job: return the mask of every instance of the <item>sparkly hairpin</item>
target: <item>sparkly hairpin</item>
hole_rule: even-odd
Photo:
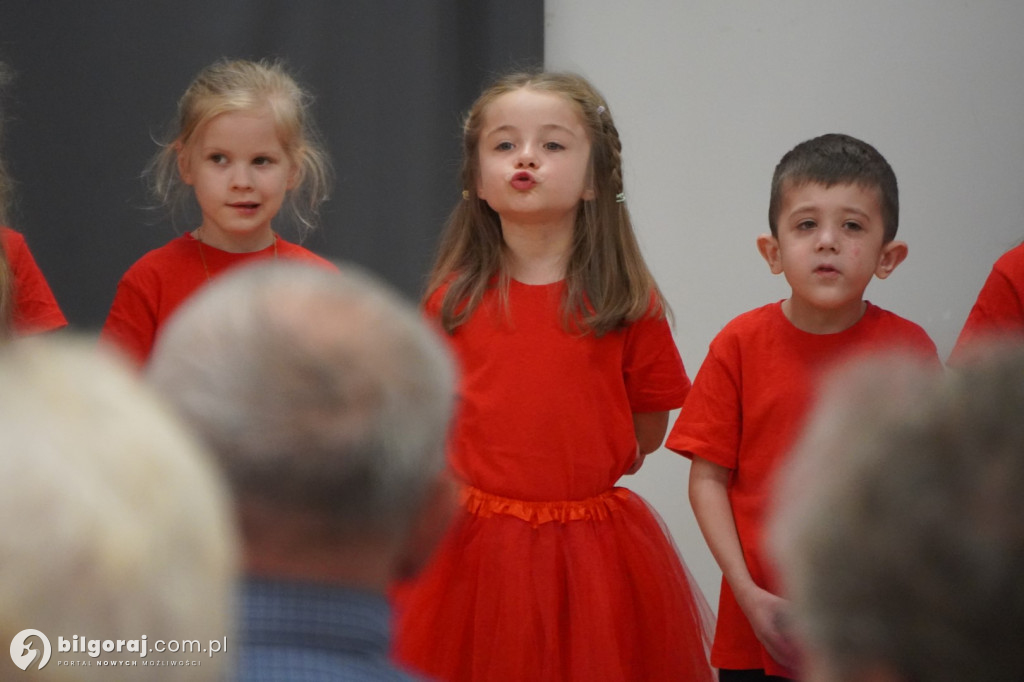
[[[616,195],[615,199],[617,203],[624,203],[625,201],[625,197],[624,192],[621,192]]]
[[[596,108],[596,112],[598,116],[601,116],[606,110],[606,109],[604,105],[600,105]]]
[[[469,191],[464,189],[463,191],[462,189],[462,196],[463,200],[467,200],[471,197]]]

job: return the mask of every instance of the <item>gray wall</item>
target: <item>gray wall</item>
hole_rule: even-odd
[[[873,143],[893,165],[901,187],[901,238],[909,243],[910,257],[889,279],[871,284],[867,298],[925,326],[945,358],[994,259],[1024,238],[1024,17],[1024,2],[992,0],[967,3],[951,0],[865,0],[861,2],[806,0],[692,0],[680,1],[546,0],[546,66],[583,72],[605,93],[623,138],[627,195],[645,253],[675,311],[677,341],[691,376],[696,374],[712,336],[736,314],[787,295],[784,279],[772,276],[754,248],[757,234],[769,231],[766,219],[770,176],[779,158],[798,142],[825,132],[847,132]],[[682,458],[663,450],[629,484],[647,497],[665,517],[684,557],[714,604],[720,575],[697,529],[686,496],[688,465]]]

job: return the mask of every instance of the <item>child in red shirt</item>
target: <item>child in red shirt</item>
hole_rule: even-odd
[[[778,595],[774,576],[762,555],[762,529],[772,477],[801,428],[819,375],[843,356],[882,348],[905,347],[938,361],[936,348],[922,328],[862,299],[872,277],[887,278],[908,254],[906,243],[894,240],[898,224],[898,193],[895,175],[886,160],[870,145],[848,136],[831,134],[803,142],[784,156],[774,172],[769,213],[770,235],[760,235],[756,244],[774,274],[784,274],[793,292],[788,299],[739,315],[714,339],[689,396],[667,440],[666,447],[692,458],[689,488],[691,502],[701,530],[724,575],[711,663],[720,669],[720,681],[792,677],[796,656],[785,629],[786,602]]]
[[[0,226],[0,257],[4,257],[7,275],[9,279],[9,310],[4,313],[4,320],[8,322],[15,334],[24,335],[50,331],[66,327],[67,321],[57,302],[49,285],[30,251],[23,235],[7,227]]]
[[[509,75],[484,92],[469,113],[464,130],[463,197],[448,226],[427,294],[426,310],[447,333],[461,367],[459,412],[450,441],[449,461],[462,486],[462,508],[432,562],[416,583],[398,590],[397,658],[440,681],[465,681],[710,682],[714,676],[707,659],[711,614],[655,515],[638,495],[614,484],[662,444],[670,410],[682,404],[690,386],[666,319],[666,305],[639,251],[624,199],[618,134],[605,101],[583,78],[568,74]]]
[[[255,260],[280,258],[309,261],[326,268],[334,265],[298,245],[282,240],[270,226],[282,206],[292,209],[301,226],[312,229],[319,204],[326,198],[329,166],[325,152],[319,146],[308,109],[309,97],[279,64],[243,61],[220,61],[202,70],[179,101],[179,132],[173,141],[163,147],[152,163],[155,195],[171,205],[193,193],[201,213],[200,226],[145,255],[130,268],[120,282],[100,338],[113,343],[142,365],[148,358],[161,326],[181,303],[203,285],[226,270]]]
[[[1019,342],[1024,340],[1024,244],[1020,244],[1002,255],[995,263],[966,320],[949,359],[950,364],[961,364],[974,346],[981,342],[1007,337]]]
[[[2,158],[0,158],[0,339],[7,338],[13,334],[22,335],[45,332],[65,327],[67,322],[42,272],[31,253],[23,235],[5,226],[7,219],[7,208],[11,196],[13,183]],[[0,61],[0,86],[5,85],[9,74],[4,64]],[[3,120],[0,115],[0,139],[2,139]]]

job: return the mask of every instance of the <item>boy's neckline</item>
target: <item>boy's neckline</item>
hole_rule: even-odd
[[[779,310],[786,321],[795,329],[806,334],[821,336],[840,334],[856,326],[865,316],[870,306],[869,302],[865,299],[861,299],[859,313],[855,316],[850,316],[840,322],[817,322],[804,320],[794,321],[792,314],[792,298],[788,298],[779,302]]]

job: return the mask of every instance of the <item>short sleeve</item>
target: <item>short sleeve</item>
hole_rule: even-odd
[[[21,234],[3,227],[3,236],[4,248],[13,277],[14,308],[12,321],[15,331],[20,334],[28,334],[39,333],[61,328],[67,325],[67,321],[57,302],[53,293]]]
[[[634,323],[627,329],[623,357],[623,376],[632,413],[657,412],[675,409],[681,407],[689,392],[691,385],[667,321],[664,317],[648,316]]]
[[[136,280],[136,274],[129,270],[118,284],[117,291],[109,313],[101,331],[100,339],[115,346],[140,365],[145,363],[154,345],[158,321],[156,311],[149,298],[143,294]]]
[[[998,262],[988,276],[967,318],[950,357],[951,362],[955,363],[966,356],[971,346],[989,337],[997,335],[1024,335],[1024,303],[1021,299],[1020,293],[1011,278],[999,268]]]
[[[739,435],[741,431],[741,397],[739,380],[735,374],[737,363],[731,360],[728,352],[728,345],[719,339],[715,339],[695,379],[693,388],[667,438],[666,448],[688,457],[697,456],[730,469],[737,469],[739,454]]]

